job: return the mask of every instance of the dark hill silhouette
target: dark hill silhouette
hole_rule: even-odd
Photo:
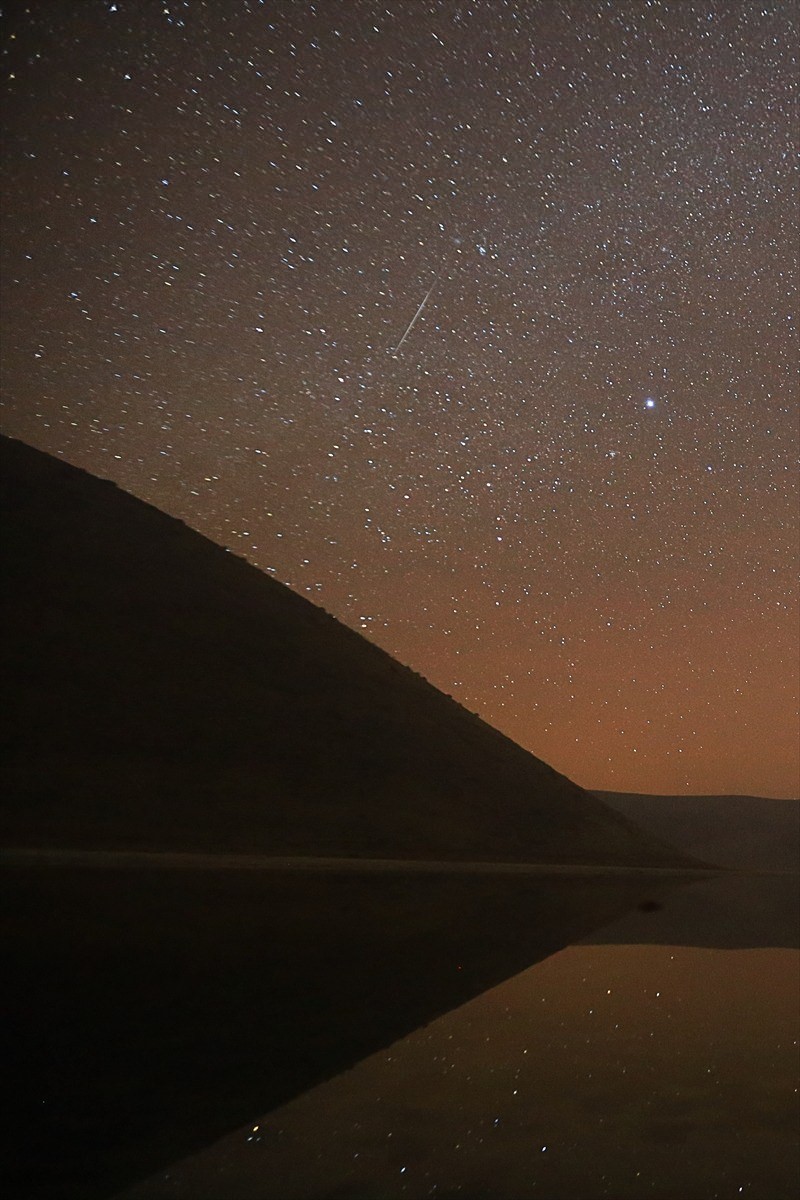
[[[800,861],[800,803],[796,800],[730,795],[665,796],[604,792],[595,792],[600,799],[657,837],[665,840],[687,853],[714,864],[741,869],[797,872]]]
[[[111,484],[11,439],[1,439],[0,464],[4,516],[3,675],[9,692],[5,707],[3,836],[8,844],[246,851],[273,853],[657,865],[676,865],[687,860],[643,832],[320,609],[196,532]]]

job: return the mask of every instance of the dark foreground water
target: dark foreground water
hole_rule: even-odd
[[[654,911],[634,912],[593,935],[592,942],[569,946],[347,1071],[124,1194],[132,1200],[174,1197],[186,1200],[291,1200],[297,1198],[465,1197],[478,1200],[630,1198],[779,1200],[796,1196],[800,1175],[798,1147],[798,1002],[800,998],[796,879],[746,879],[706,881],[683,888]]]

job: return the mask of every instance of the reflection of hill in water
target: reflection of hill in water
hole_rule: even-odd
[[[282,1108],[254,1116],[245,1129],[125,1193],[126,1200],[314,1200],[350,1197],[365,1200],[424,1200],[440,1196],[473,1200],[515,1200],[532,1195],[554,1200],[700,1200],[750,1194],[766,1200],[796,1200],[799,1169],[797,1131],[797,1003],[800,955],[787,949],[717,950],[659,944],[571,946]]]
[[[266,872],[147,868],[97,869],[20,866],[6,869],[0,899],[6,967],[3,1002],[14,1032],[3,1054],[16,1105],[8,1134],[20,1169],[13,1195],[100,1198],[225,1134],[573,943],[720,946],[796,946],[796,880],[729,876],[706,881],[632,874],[518,876]]]
[[[19,1169],[11,1191],[17,1197],[99,1198],[202,1146],[535,963],[643,900],[663,899],[675,881],[633,874],[510,876],[296,873],[227,870],[82,868],[18,866],[5,869],[0,899],[5,967],[3,1006],[11,1036],[3,1054],[6,1086],[14,1098],[12,1121],[5,1127]]]

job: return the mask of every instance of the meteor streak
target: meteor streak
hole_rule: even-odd
[[[442,272],[441,267],[431,286],[428,290],[395,349],[391,353],[395,358],[398,353],[411,331],[422,312],[438,282]]]

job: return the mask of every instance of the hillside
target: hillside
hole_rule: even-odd
[[[655,865],[679,863],[682,858],[647,835],[305,599],[167,515],[102,480],[19,443],[3,438],[0,456],[4,520],[3,675],[6,686],[2,834],[7,844],[251,851],[334,855],[496,859]]]
[[[657,837],[665,840],[687,853],[711,863],[733,868],[797,872],[800,860],[800,801],[747,796],[669,796],[603,792],[596,792],[597,797]]]

